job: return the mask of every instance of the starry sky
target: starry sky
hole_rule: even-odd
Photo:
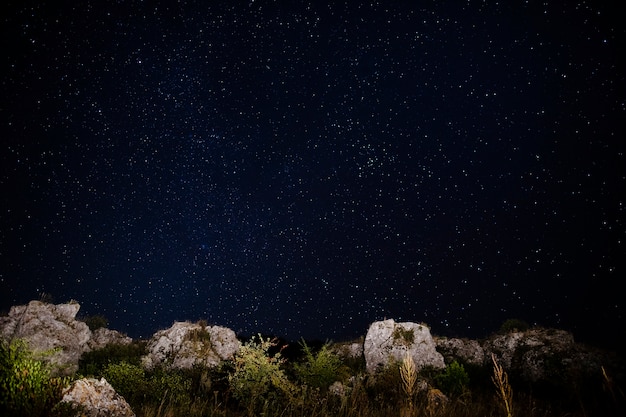
[[[618,286],[625,277],[626,181],[624,149],[626,110],[624,66],[618,58],[626,39],[622,15],[601,2],[479,1],[202,1],[36,2],[10,1],[1,8],[2,66],[0,76],[0,310],[50,294],[56,302],[79,300],[84,315],[104,314],[110,327],[142,338],[177,321],[205,319],[244,334],[266,333],[289,338],[345,340],[364,335],[370,322],[386,318],[427,323],[435,335],[485,338],[509,318],[572,331],[576,339],[611,346],[624,331],[624,294]]]

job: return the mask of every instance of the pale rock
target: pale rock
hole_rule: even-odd
[[[443,357],[436,349],[435,343],[427,326],[411,322],[395,323],[393,319],[375,322],[370,325],[364,343],[363,350],[366,363],[366,369],[368,373],[373,373],[381,366],[385,366],[394,361],[400,362],[407,354],[411,356],[418,370],[428,366],[438,369],[443,369],[445,365]]]
[[[479,342],[475,340],[469,339],[439,337],[435,337],[434,339],[437,349],[444,357],[447,363],[449,363],[455,360],[464,363],[481,366],[484,362],[485,356],[484,350]]]
[[[65,391],[61,401],[76,406],[81,409],[81,416],[86,417],[136,417],[131,408],[124,398],[116,392],[110,384],[103,378],[99,380],[91,378],[75,380]]]
[[[337,355],[342,358],[351,359],[357,359],[363,357],[363,342],[348,342],[336,344],[332,346],[332,351]]]
[[[117,345],[126,345],[131,344],[133,340],[126,335],[117,331],[106,328],[99,328],[92,332],[92,337],[88,343],[90,350],[100,349],[108,345],[114,344]]]
[[[81,306],[77,303],[60,304],[56,305],[31,300],[27,305],[15,306],[11,307],[8,315],[0,318],[0,337],[5,340],[24,339],[35,354],[46,353],[41,355],[41,359],[53,365],[53,369],[56,374],[73,374],[77,369],[79,360],[83,353],[89,349],[87,344],[93,334],[85,323],[74,319]]]
[[[222,360],[232,359],[240,347],[240,343],[231,329],[219,326],[203,326],[199,324],[187,322],[175,322],[170,328],[156,332],[147,344],[148,354],[141,359],[145,368],[149,368],[161,364],[171,368],[180,369],[189,369],[196,365],[202,365],[208,367],[216,367]]]

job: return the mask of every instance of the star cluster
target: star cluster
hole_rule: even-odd
[[[105,314],[116,329],[144,337],[176,320],[204,318],[243,333],[270,332],[285,337],[346,339],[364,334],[370,321],[386,318],[427,322],[436,334],[482,337],[510,318],[573,330],[577,337],[611,343],[610,329],[623,328],[624,306],[617,289],[624,272],[624,122],[624,68],[617,56],[624,46],[624,30],[613,11],[587,2],[554,5],[538,2],[343,2],[254,2],[89,2],[73,5],[8,5],[3,15],[2,121],[0,243],[0,297],[3,308],[49,293],[61,301],[77,298],[86,314]]]

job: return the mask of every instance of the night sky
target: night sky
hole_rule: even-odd
[[[596,1],[477,1],[281,2],[257,1],[127,1],[35,2],[10,1],[1,8],[2,63],[0,77],[0,311],[50,293],[56,302],[79,300],[84,315],[104,314],[111,327],[135,337],[146,337],[178,320],[207,320],[245,334],[272,334],[295,340],[300,338],[346,340],[366,334],[370,322],[387,318],[428,323],[434,335],[486,337],[509,318],[572,331],[577,340],[613,346],[624,332],[624,293],[618,287],[625,278],[626,238],[625,77],[620,55],[625,51],[624,15]]]

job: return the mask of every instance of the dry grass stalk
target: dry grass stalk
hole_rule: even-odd
[[[400,368],[400,372],[403,388],[407,396],[408,402],[408,407],[402,410],[403,415],[413,415],[413,398],[416,390],[417,372],[415,364],[413,359],[408,352],[403,359]]]
[[[491,355],[492,358],[494,374],[491,379],[496,387],[498,396],[501,400],[504,407],[507,413],[507,417],[513,417],[512,400],[512,388],[509,383],[507,373],[503,369],[498,363],[496,359],[494,354]]]

